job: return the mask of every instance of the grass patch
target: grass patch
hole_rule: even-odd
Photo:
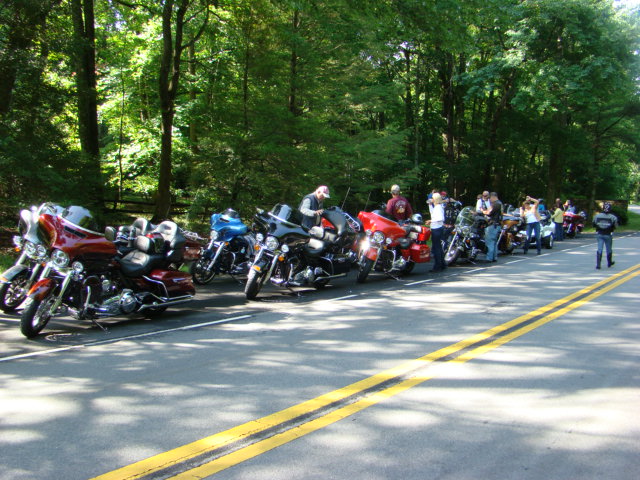
[[[4,249],[0,249],[0,273],[3,272],[14,264],[16,260],[16,253],[11,249],[6,249],[2,248]]]
[[[617,231],[624,232],[636,231],[640,231],[640,214],[635,213],[629,210],[628,213],[628,223],[620,227]]]

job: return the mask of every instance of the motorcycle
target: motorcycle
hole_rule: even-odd
[[[210,283],[217,274],[242,275],[247,275],[254,252],[255,239],[252,234],[248,234],[248,227],[242,222],[238,213],[230,208],[223,212],[211,215],[210,224],[211,229],[209,242],[204,249],[199,259],[192,263],[190,271],[196,284],[203,285]]]
[[[499,251],[509,254],[513,252],[516,247],[521,246],[521,239],[520,235],[522,220],[517,211],[510,206],[503,215],[502,226],[498,241],[498,247]]]
[[[37,208],[34,206],[29,209],[24,209],[20,212],[18,228],[19,235],[12,237],[16,252],[21,252],[14,265],[0,275],[0,309],[7,313],[14,311],[25,299],[28,291],[38,277],[48,258],[50,240],[40,224],[40,215],[47,212],[54,213],[60,211],[62,207],[49,203],[44,203]]]
[[[321,227],[313,227],[307,230],[302,227],[302,214],[296,209],[284,204],[277,204],[270,212],[259,209],[254,217],[254,228],[256,241],[255,249],[257,253],[249,270],[245,290],[246,299],[255,299],[266,281],[270,281],[274,285],[290,288],[310,285],[317,289],[323,288],[332,279],[346,276],[351,268],[350,258],[348,254],[341,253],[345,247],[353,244],[356,233],[350,225],[342,211],[336,207],[324,209],[323,216],[335,227],[335,231],[326,230]]]
[[[578,213],[565,212],[563,216],[563,225],[564,233],[565,237],[570,238],[574,237],[582,232],[584,228],[584,224],[586,220],[586,213],[582,211]]]
[[[484,239],[484,229],[487,223],[486,218],[481,214],[476,213],[472,208],[467,206],[461,210],[456,220],[452,236],[445,250],[444,261],[447,266],[454,264],[460,258],[465,258],[472,262],[474,261],[479,253],[487,253],[487,248]]]
[[[365,233],[358,246],[358,268],[357,283],[363,283],[372,270],[381,271],[390,276],[411,273],[416,263],[428,263],[431,258],[431,252],[427,242],[431,235],[430,229],[422,225],[422,218],[420,214],[414,214],[408,222],[402,225],[385,215],[383,210],[375,210],[371,212],[362,211],[357,215],[363,225]]]
[[[104,330],[97,319],[124,314],[144,312],[151,317],[160,314],[169,306],[189,301],[193,298],[195,291],[190,275],[171,268],[172,263],[181,261],[185,240],[175,222],[164,221],[146,235],[138,235],[135,239],[135,249],[123,257],[119,255],[115,244],[116,228],[107,227],[104,235],[97,232],[93,218],[87,209],[71,205],[58,214],[44,213],[40,217],[44,229],[50,236],[52,253],[39,279],[29,290],[20,321],[21,332],[29,339],[39,334],[53,316],[70,312],[76,319],[89,320]]]

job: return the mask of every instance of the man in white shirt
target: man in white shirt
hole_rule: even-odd
[[[489,192],[484,190],[481,196],[478,200],[476,206],[476,211],[478,212],[482,212],[491,208],[491,204]]]

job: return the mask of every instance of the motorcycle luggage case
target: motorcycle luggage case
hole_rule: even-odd
[[[192,280],[191,274],[179,271],[155,269],[148,275],[151,279],[164,283],[170,297],[173,297],[185,295],[195,295],[195,289]]]
[[[430,253],[430,246],[424,245],[413,243],[409,250],[409,255],[411,260],[416,263],[424,263],[429,262],[431,258]]]
[[[323,269],[328,272],[332,275],[339,275],[348,273],[351,269],[351,265],[346,256],[336,256],[331,259],[324,257],[320,259],[320,264]]]

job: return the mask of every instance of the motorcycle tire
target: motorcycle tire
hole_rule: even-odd
[[[190,272],[192,276],[194,283],[198,285],[205,285],[209,283],[213,280],[216,275],[215,265],[212,266],[211,270],[207,270],[209,260],[204,258],[200,258],[195,262],[193,262],[190,268]]]
[[[329,283],[329,279],[320,279],[322,280],[318,280],[314,281],[313,286],[316,289],[322,289]]]
[[[543,246],[547,249],[552,249],[554,244],[554,237],[553,235],[549,235],[547,238],[546,236],[543,242]]]
[[[373,267],[374,261],[366,257],[363,257],[360,263],[357,278],[357,283],[361,283],[365,282],[368,275]]]
[[[415,266],[415,262],[411,261],[408,261],[405,266],[402,272],[402,274],[410,274],[413,270]]]
[[[444,257],[444,262],[447,267],[455,263],[460,255],[460,251],[457,247],[457,242],[453,243],[453,241],[449,246],[445,252]]]
[[[264,280],[264,274],[258,272],[252,268],[249,272],[245,286],[244,292],[247,299],[252,300],[256,298],[260,291],[262,287]]]
[[[13,278],[11,282],[0,286],[0,310],[6,313],[12,312],[26,299],[26,291],[25,287],[29,278],[27,269]]]
[[[33,338],[41,332],[47,324],[52,316],[50,311],[56,299],[55,295],[50,294],[42,300],[38,300],[34,298],[28,298],[20,319],[20,328],[23,335],[28,338]]]

